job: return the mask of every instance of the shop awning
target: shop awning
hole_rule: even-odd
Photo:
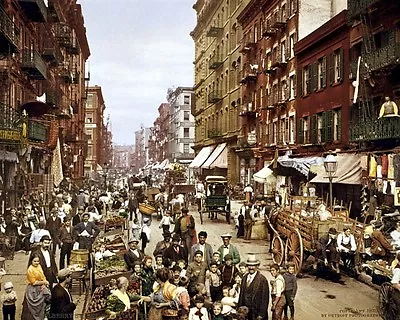
[[[289,168],[293,168],[302,174],[306,176],[308,176],[310,169],[311,166],[316,165],[323,165],[323,158],[321,157],[316,157],[294,158],[290,158],[288,154],[285,154],[285,155],[278,158],[278,162],[281,166]]]
[[[164,159],[159,166],[158,169],[162,169],[160,170],[166,169],[168,168],[170,161],[169,163],[169,159]]]
[[[226,143],[224,143],[217,145],[217,146],[212,153],[204,163],[201,167],[202,168],[206,169],[221,168],[227,168],[227,156]]]
[[[191,168],[200,168],[210,155],[214,149],[214,146],[206,146],[208,147],[203,147],[194,159],[189,166]]]
[[[254,174],[253,177],[254,180],[259,183],[265,183],[267,182],[267,178],[273,174],[273,169],[272,171],[269,167],[270,163],[268,163],[268,164],[264,166],[264,168]]]
[[[332,183],[351,184],[361,184],[361,175],[362,171],[361,164],[361,155],[351,154],[337,154],[337,170],[333,179]],[[310,170],[311,171],[317,175],[310,182],[317,183],[329,183],[329,180],[323,164],[316,166],[312,166]]]
[[[15,152],[11,152],[3,150],[0,150],[0,161],[14,162],[18,162],[18,156]]]

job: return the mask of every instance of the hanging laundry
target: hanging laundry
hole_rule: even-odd
[[[388,175],[388,155],[384,155],[381,157],[382,163],[382,175],[383,177],[387,177]]]
[[[387,178],[390,179],[394,179],[394,156],[395,155],[392,154],[388,155],[388,173]]]
[[[382,178],[382,165],[378,164],[376,170],[376,177],[378,178]]]
[[[369,170],[369,176],[372,177],[376,177],[377,169],[377,163],[375,158],[372,154],[370,157]]]

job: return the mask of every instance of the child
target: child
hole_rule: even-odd
[[[224,316],[222,314],[222,306],[221,302],[218,301],[213,304],[213,307],[211,319],[214,320],[224,320]]]
[[[233,265],[232,260],[232,256],[228,253],[224,258],[225,263],[219,267],[220,272],[221,270],[222,286],[226,286],[231,287],[235,283],[234,279],[235,277],[239,272],[235,265]]]
[[[239,273],[240,273],[242,277],[243,279],[243,277],[247,272],[247,267],[245,262],[242,262],[238,265],[239,269]]]
[[[220,270],[218,270],[217,262],[213,260],[210,264],[209,270],[206,271],[205,280],[205,284],[207,291],[208,294],[213,302],[218,301],[222,298],[222,287],[221,274]]]
[[[189,281],[190,280],[186,277],[181,277],[179,281],[178,286],[176,291],[177,299],[179,306],[179,315],[182,319],[183,318],[187,315],[188,315],[190,307],[190,297],[187,288]]]
[[[219,251],[215,251],[213,254],[213,259],[217,264],[217,266],[220,266],[222,263]]]
[[[270,272],[273,278],[270,282],[271,286],[271,292],[272,304],[271,308],[272,314],[272,320],[277,320],[282,318],[283,311],[286,301],[284,293],[285,287],[285,281],[283,277],[280,273],[280,269],[278,264],[272,264],[270,268]]]
[[[188,320],[209,320],[208,310],[204,307],[204,297],[201,295],[196,295],[194,298],[195,307],[191,308],[189,312]]]
[[[230,316],[236,313],[235,309],[238,301],[238,299],[234,297],[235,293],[236,292],[229,287],[225,285],[222,290],[223,296],[221,300],[222,308],[222,314],[225,316]]]
[[[242,276],[240,272],[235,276],[235,283],[232,288],[236,292],[235,296],[239,297],[240,293],[240,291],[242,280]]]
[[[147,245],[150,241],[150,238],[151,230],[149,226],[150,219],[146,217],[146,218],[143,219],[143,225],[141,231],[140,237],[142,242],[142,251],[144,255],[145,253],[145,249]]]
[[[295,311],[294,304],[294,300],[296,295],[297,289],[297,281],[295,273],[295,269],[294,264],[290,263],[287,266],[287,272],[283,275],[285,282],[285,288],[284,293],[286,300],[286,302],[284,310],[284,318],[288,320],[288,307],[290,310],[290,319],[293,320]]]
[[[208,296],[207,291],[204,284],[200,283],[197,283],[196,285],[197,295],[202,295],[204,299],[204,305],[207,309],[212,307],[212,305],[211,298]]]
[[[149,295],[153,292],[152,288],[155,281],[155,274],[154,270],[152,266],[152,257],[148,256],[145,256],[143,260],[143,265],[141,273],[142,281],[142,295],[147,296],[145,295]]]
[[[163,260],[163,256],[161,255],[157,255],[155,259],[155,263],[154,270],[157,271],[159,269],[163,269],[164,267]]]
[[[184,260],[178,260],[177,264],[180,269],[181,269],[180,276],[181,277],[187,276],[186,275],[186,264]]]
[[[170,212],[166,210],[160,222],[159,226],[160,230],[161,228],[163,229],[163,233],[170,232],[170,225],[174,223],[174,221],[172,217],[170,216]]]
[[[132,237],[135,239],[139,239],[140,237],[141,227],[139,223],[138,224],[138,220],[136,217],[133,221],[132,226]]]
[[[15,318],[16,308],[15,304],[17,300],[17,296],[15,291],[13,290],[13,286],[12,282],[6,282],[4,286],[5,292],[1,297],[1,302],[3,309],[3,319],[6,320],[11,319],[9,320],[14,320]]]

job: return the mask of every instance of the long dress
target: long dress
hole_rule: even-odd
[[[164,287],[157,288],[155,292],[150,295],[152,300],[151,304],[152,304],[147,317],[148,320],[163,320],[163,313],[165,314],[166,310],[178,310],[178,304],[176,299],[178,294],[177,287],[167,281],[164,285]],[[170,307],[162,308],[156,308],[154,304],[159,303],[165,303],[170,302]],[[169,320],[179,319],[177,312],[176,313],[176,317],[168,317]]]
[[[51,298],[51,294],[50,289],[44,286],[32,285],[37,281],[45,281],[46,279],[42,268],[39,264],[37,267],[30,265],[27,271],[27,282],[28,282],[25,293],[21,318],[21,320],[43,320],[45,315],[46,303],[50,302]]]

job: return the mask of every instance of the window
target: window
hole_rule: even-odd
[[[88,145],[87,150],[87,157],[89,157],[89,158],[93,156],[93,147],[92,145]]]
[[[309,117],[299,118],[298,129],[298,143],[301,144],[308,144],[309,142]]]
[[[184,121],[188,121],[190,118],[190,112],[188,111],[184,111]]]
[[[296,94],[296,88],[295,79],[295,75],[291,75],[289,78],[289,99],[294,99]]]
[[[288,93],[287,95],[288,90],[286,89],[288,89],[286,80],[282,80],[281,83],[280,102],[281,101],[286,101],[288,97]]]
[[[273,144],[277,144],[278,132],[278,122],[276,121],[273,122],[272,133],[272,142]]]
[[[299,0],[289,0],[289,10],[290,16],[296,13],[297,11],[297,1]]]
[[[94,120],[90,117],[89,116],[86,120],[86,123],[92,123],[93,121]]]
[[[320,90],[326,87],[326,57],[323,57],[317,61],[317,90]]]
[[[190,144],[184,144],[183,147],[183,152],[185,153],[189,153],[190,152],[189,145]]]
[[[303,70],[303,81],[305,85],[304,86],[304,90],[303,95],[308,95],[311,91],[311,69],[310,65],[306,66],[305,66]]]
[[[295,118],[294,116],[290,116],[289,119],[289,139],[288,143],[293,144],[295,139],[295,132],[294,134],[295,126]]]
[[[190,103],[190,96],[189,95],[185,95],[184,98],[184,105],[189,105]]]
[[[189,138],[189,128],[184,128],[184,138]]]
[[[285,62],[286,60],[286,41],[282,41],[281,44],[281,62]]]
[[[333,140],[336,141],[340,141],[341,139],[341,109],[337,109],[333,111]]]
[[[279,144],[283,144],[285,141],[285,118],[281,119],[280,118],[280,122],[279,137]]]
[[[343,71],[344,67],[343,60],[343,49],[341,48],[332,53],[330,56],[329,66],[330,70],[330,85],[341,82],[343,79]]]
[[[293,34],[291,34],[289,38],[290,52],[290,58],[293,58],[295,54],[294,52],[295,38],[296,36],[294,32]]]

